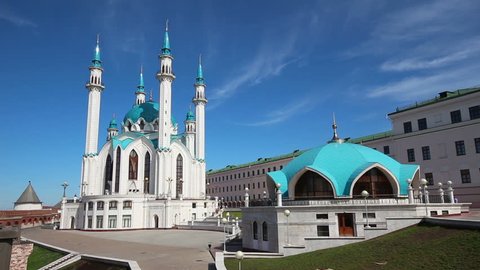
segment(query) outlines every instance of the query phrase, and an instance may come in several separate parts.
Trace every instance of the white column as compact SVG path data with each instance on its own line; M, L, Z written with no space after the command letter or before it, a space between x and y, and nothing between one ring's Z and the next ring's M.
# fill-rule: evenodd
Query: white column
M100 92L100 88L94 87L90 89L89 94L88 102L87 123L86 138L85 153L86 155L91 154L96 154L98 147L98 135L99 127L100 107L101 97Z
M205 158L205 105L206 101L198 100L197 99L195 108L196 112L196 127L195 146L195 150L196 158L199 159L204 160ZM196 86L199 87L204 87L202 86Z

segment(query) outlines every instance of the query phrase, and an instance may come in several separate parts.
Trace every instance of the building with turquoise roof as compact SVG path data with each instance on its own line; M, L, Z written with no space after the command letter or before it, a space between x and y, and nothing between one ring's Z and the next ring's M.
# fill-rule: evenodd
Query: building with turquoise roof
M107 128L107 138L102 147L98 148L98 139L100 104L100 95L106 87L102 80L103 64L100 58L99 40L97 39L94 58L90 67L90 78L86 85L88 96L86 146L82 161L81 187L79 200L63 200L61 229L106 230L156 228L169 228L211 216L217 207L217 201L207 198L205 190L205 108L207 101L205 94L205 80L200 58L198 65L197 75L194 79L193 104L196 112L188 111L184 120L184 128L179 127L172 114L172 83L176 78L173 71L173 56L170 42L167 22L163 44L159 57L159 70L155 75L159 83L159 101L146 98L143 66L141 69L138 83L134 92L135 98L134 104L126 113L121 121L113 117Z
M242 244L245 249L279 253L287 256L366 240L418 223L426 216L458 214L468 210L469 204L455 203L451 182L434 190L426 190L426 179L420 179L420 166L413 164L402 164L387 155L369 147L351 143L339 138L336 131L337 125L333 122L334 136L328 143L302 152L278 170L265 173L268 186L274 190L276 197L273 201L269 199L250 201L250 192L256 192L254 184L251 189L245 187L244 206L242 210Z

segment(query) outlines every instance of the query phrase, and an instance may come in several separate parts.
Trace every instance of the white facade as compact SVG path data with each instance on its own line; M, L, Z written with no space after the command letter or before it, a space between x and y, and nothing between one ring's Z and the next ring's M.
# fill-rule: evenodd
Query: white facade
M373 138L358 142L386 153L402 163L408 163L419 164L421 169L421 177L426 178L430 181L429 185L437 186L439 182L444 184L448 181L452 181L455 188L455 195L459 202L471 202L473 207L480 207L480 117L475 114L474 110L480 110L480 89L476 88L442 93L432 101L426 104L421 103L389 114L393 126L392 134L377 139ZM423 120L427 126L421 126ZM411 133L407 128L411 124ZM411 152L410 161L407 152ZM407 130L404 129L404 122L406 126Z
M97 149L100 102L100 95L104 87L101 81L102 69L97 42L96 54L91 69L91 77L87 87L89 91L86 148L82 163L81 198L77 200L64 200L62 207L62 217L61 228L68 229L103 230L152 228L168 228L197 219L203 219L212 215L217 207L215 201L207 199L205 192L205 161L195 156L194 148L204 148L205 119L203 110L196 110L202 116L196 119L190 112L187 116L185 133L178 133L178 126L172 119L171 111L173 70L167 31L160 59L160 69L158 73L160 102L156 103L152 99L145 101L143 78L143 69L140 76L140 83L137 88L135 104L125 116L122 122L122 133L118 134L117 122L113 119L108 128L107 141L98 153ZM207 101L204 94L200 103L204 106ZM201 133L201 141L196 137Z

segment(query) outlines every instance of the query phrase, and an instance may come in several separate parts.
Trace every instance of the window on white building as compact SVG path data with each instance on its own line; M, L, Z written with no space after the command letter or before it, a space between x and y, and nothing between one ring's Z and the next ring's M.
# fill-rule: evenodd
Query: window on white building
M116 228L117 216L115 215L109 215L108 218L108 228Z
M456 152L457 156L465 155L466 153L464 141L463 140L461 141L457 141L455 142Z
M471 183L471 178L469 169L464 169L460 170L460 171L462 183Z
M461 122L462 121L461 112L460 110L458 110L450 112L451 120L451 122L452 124Z
M112 210L116 210L117 208L117 201L110 201L109 204L109 209Z
M329 226L327 225L318 225L317 228L317 236L324 237L328 237L329 235Z
M415 154L414 149L407 149L407 156L408 162L415 162Z
M96 216L96 228L103 228L103 216Z
M123 222L122 225L123 223L123 228L130 228L131 226L131 215L123 215L123 219L122 217Z
M423 146L422 149L422 154L423 160L429 160L431 159L430 150L429 146Z
M124 201L123 204L123 208L124 210L128 210L132 209L132 201Z

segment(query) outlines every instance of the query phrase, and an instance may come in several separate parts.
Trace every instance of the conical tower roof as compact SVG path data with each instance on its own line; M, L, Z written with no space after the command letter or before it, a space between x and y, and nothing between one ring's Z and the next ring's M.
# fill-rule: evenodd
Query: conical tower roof
M15 203L15 205L19 204L32 203L41 203L41 202L32 186L30 181L29 180L29 184L21 195L17 200Z

